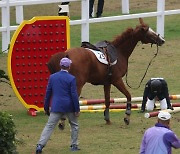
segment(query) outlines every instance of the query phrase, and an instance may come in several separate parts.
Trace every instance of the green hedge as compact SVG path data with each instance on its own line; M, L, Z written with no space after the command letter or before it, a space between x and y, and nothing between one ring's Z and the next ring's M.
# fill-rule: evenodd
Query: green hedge
M11 115L6 112L0 112L0 154L17 154L16 150L16 146L15 141L16 141L15 136L16 134L15 125L12 118L12 115Z

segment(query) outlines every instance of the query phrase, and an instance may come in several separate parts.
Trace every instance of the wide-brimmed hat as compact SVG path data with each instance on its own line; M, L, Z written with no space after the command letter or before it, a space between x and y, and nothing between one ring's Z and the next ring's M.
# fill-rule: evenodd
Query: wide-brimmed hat
M169 120L171 118L171 114L169 113L164 111L160 111L158 115L158 118L162 120Z
M60 61L60 66L69 67L71 65L72 61L68 58L64 57L66 58L62 58Z

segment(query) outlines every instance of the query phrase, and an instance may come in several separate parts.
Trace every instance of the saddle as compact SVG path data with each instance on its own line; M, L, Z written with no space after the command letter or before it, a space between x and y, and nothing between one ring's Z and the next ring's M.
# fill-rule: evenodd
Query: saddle
M109 42L105 40L103 41L98 42L94 45L89 42L82 42L81 47L88 48L93 50L102 52L107 58L108 63L110 66L116 64L117 60L117 52L115 47Z
M94 45L89 42L82 42L81 47L88 48L93 50L102 52L106 57L108 62L108 80L110 80L110 76L112 75L111 67L117 63L117 52L115 47L109 42L105 40L103 41L98 42Z

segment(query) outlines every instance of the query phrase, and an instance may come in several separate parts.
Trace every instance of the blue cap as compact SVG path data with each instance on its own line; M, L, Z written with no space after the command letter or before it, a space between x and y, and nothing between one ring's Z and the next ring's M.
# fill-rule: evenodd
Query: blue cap
M68 58L62 58L60 61L60 66L69 67L71 65L72 61Z

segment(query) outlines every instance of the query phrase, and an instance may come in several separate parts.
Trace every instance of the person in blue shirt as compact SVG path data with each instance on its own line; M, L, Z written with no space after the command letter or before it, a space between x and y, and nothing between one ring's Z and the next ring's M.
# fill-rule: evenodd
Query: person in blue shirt
M62 58L60 61L60 65L61 69L60 71L51 75L50 75L46 91L46 94L44 103L44 107L45 113L50 116L49 117L48 121L45 126L43 130L40 138L37 144L36 150L36 154L42 153L42 149L44 148L48 141L54 129L57 124L62 118L67 117L68 120L71 127L71 151L75 151L80 150L78 147L78 131L79 133L78 117L80 114L79 100L77 90L76 82L76 78L68 72L70 68L70 66L72 62L69 58Z
M163 111L160 111L158 115L158 122L152 127L146 130L143 137L140 149L140 154L172 154L172 147L176 149L179 148L180 148L180 140L170 128L170 122L171 114L167 112Z

